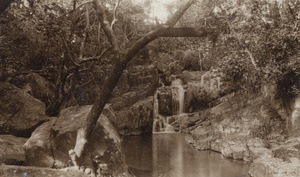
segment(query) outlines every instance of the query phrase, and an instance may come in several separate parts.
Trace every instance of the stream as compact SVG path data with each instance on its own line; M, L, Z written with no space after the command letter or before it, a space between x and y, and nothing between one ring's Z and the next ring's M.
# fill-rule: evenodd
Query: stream
M246 162L224 158L221 154L211 151L200 151L194 150L192 146L186 143L184 139L184 134L176 133L154 133L156 134L144 136L132 136L124 137L123 142L123 150L125 154L127 163L131 170L134 171L137 176L144 177L248 177L249 166L250 164Z

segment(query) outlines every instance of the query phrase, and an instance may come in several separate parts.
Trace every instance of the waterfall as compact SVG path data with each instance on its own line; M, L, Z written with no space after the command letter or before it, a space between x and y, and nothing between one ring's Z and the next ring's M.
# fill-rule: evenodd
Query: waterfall
M173 128L172 124L175 120L174 117L165 117L159 114L159 107L158 96L160 92L161 91L157 90L154 95L153 108L153 121L154 119L153 126L153 133L174 133L175 131L174 126ZM171 85L172 97L172 114L175 115L179 115L183 113L184 111L184 90L182 82L180 79L177 79L173 80Z
M157 90L154 96L153 109L153 121L154 119L153 126L153 133L171 133L175 132L174 129L175 128L171 125L170 118L168 117L161 116L159 113L159 109L158 98L157 98L159 91Z
M173 115L178 115L183 113L184 111L184 91L182 81L181 79L176 79L171 82L172 93L172 101Z

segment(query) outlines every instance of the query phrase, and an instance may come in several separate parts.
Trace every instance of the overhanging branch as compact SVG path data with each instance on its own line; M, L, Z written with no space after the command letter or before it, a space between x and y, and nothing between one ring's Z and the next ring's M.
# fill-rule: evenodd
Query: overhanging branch
M113 51L117 52L119 51L119 47L117 38L114 33L112 28L111 27L106 15L103 5L101 4L101 0L95 0L93 1L94 7L95 9L104 32L108 39L112 47Z

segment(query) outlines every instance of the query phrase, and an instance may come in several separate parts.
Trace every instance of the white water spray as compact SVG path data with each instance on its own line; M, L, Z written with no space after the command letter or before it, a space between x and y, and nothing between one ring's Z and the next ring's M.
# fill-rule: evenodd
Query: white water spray
M183 113L184 111L184 91L183 87L182 80L178 79L174 80L173 80L171 85L172 91L172 101L173 115L178 115Z
M157 90L154 96L153 111L153 121L154 119L153 126L153 133L174 133L175 131L174 127L172 126L172 122L174 122L174 118L169 117L165 117L159 114L159 108L158 95L161 91ZM183 88L182 81L179 79L174 79L176 80L172 81L171 87L172 93L172 114L174 115L178 115L183 113L184 111L184 92L185 92Z

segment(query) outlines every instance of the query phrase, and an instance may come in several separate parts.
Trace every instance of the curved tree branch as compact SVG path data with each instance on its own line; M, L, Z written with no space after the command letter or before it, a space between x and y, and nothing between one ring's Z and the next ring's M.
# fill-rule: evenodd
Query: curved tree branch
M117 38L114 33L113 30L110 25L105 12L103 5L101 4L101 0L94 0L93 2L95 10L96 10L96 14L98 15L100 22L106 36L107 36L108 40L110 43L114 52L118 52L120 49L118 45L118 41Z
M77 134L76 144L74 150L70 150L70 155L73 160L75 164L80 166L84 161L82 154L85 150L90 137L92 133L102 111L105 105L109 99L113 90L118 82L119 79L128 62L130 62L137 53L145 46L150 42L156 39L168 29L174 26L188 9L195 1L193 0L188 0L174 15L167 23L166 25L161 25L154 29L134 43L130 49L128 49L123 55L119 49L116 37L113 32L111 27L109 25L104 12L104 8L101 4L101 0L94 0L94 4L96 12L99 16L102 27L108 39L112 46L114 52L112 57L113 65L112 69L110 73L106 78L103 84L102 88L97 97L94 104L91 109L88 115L86 120L78 131Z

